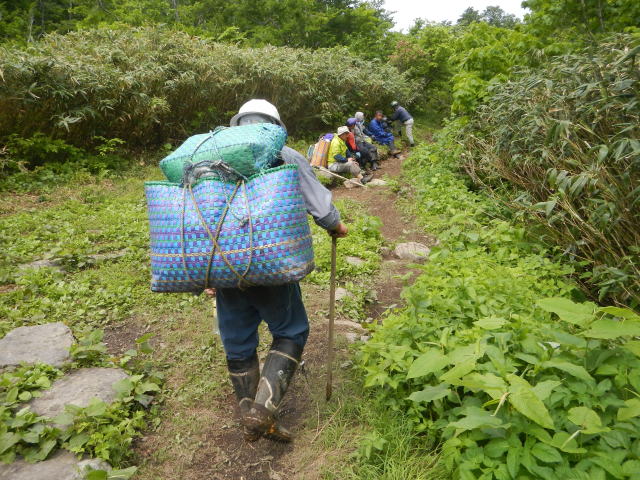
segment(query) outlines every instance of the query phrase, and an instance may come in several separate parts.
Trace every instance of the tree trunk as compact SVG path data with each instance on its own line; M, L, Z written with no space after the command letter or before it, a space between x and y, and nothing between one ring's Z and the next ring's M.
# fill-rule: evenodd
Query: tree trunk
M175 18L176 23L179 23L180 21L178 9L178 0L171 0L171 4L174 10Z

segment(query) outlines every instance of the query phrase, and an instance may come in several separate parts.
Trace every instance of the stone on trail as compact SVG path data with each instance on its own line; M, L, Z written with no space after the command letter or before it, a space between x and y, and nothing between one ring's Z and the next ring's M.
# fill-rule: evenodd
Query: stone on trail
M17 460L10 464L4 464L0 463L0 480L82 480L86 477L85 472L88 467L95 470L111 470L110 466L102 460L98 459L78 459L75 454L68 451L60 451L47 460L31 464L21 460Z
M26 264L22 264L18 266L18 270L24 270L33 269L38 270L42 268L51 268L59 272L64 272L65 270L63 266L60 261L56 259L52 260L48 259L40 259Z
M28 404L36 414L52 418L64 412L65 405L70 404L85 408L93 398L97 398L108 404L112 403L116 397L116 391L111 387L114 383L127 377L127 373L123 370L118 368L109 368L97 367L95 368L84 368L74 371L58 380L38 398L31 400Z
M351 343L353 343L357 341L358 340L358 336L357 334L352 332L349 332L345 334L346 339Z
M40 362L59 367L70 360L69 349L74 341L73 335L68 327L60 322L33 326L27 326L19 327L9 332L4 338L0 339L0 367L13 366L23 363L35 363Z
M349 296L349 294L348 290L342 287L337 287L335 293L335 299L336 301L340 301Z
M356 267L360 267L364 265L366 261L358 257L352 256L345 256L345 261L349 264Z
M415 242L408 242L406 243L401 243L397 245L394 251L395 255L400 259L412 261L417 262L426 259L430 253L430 248L423 244Z
M373 179L367 183L367 185L372 186L386 186L387 184L388 183L384 180L380 179Z

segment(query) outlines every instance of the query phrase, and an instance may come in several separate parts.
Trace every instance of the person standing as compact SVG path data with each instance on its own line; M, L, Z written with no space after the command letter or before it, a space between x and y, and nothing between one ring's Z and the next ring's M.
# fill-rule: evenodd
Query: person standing
M405 133L411 147L415 146L415 144L412 131L414 122L413 118L405 108L400 105L397 101L393 101L391 105L394 110L394 112L389 119L395 126L399 135L402 133L402 126L405 126Z
M254 286L246 288L220 288L215 291L219 329L226 356L229 373L239 406L245 439L249 441L255 441L262 437L281 442L292 441L292 434L276 421L275 416L300 361L309 332L309 324L298 282L275 286ZM332 195L317 179L311 167L303 156L285 145L280 153L283 163L298 166L301 191L308 212L319 226L335 237L345 237L349 231L341 221L339 212L332 203ZM286 128L276 107L265 100L255 99L244 104L231 120L231 126L245 125L255 123L272 123ZM257 354L258 338L258 327L262 320L266 323L274 338L261 373Z

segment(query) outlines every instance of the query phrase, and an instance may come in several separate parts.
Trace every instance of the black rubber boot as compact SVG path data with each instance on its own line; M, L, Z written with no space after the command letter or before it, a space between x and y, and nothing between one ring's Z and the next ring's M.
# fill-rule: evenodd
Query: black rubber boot
M241 414L243 426L246 424L245 419L252 407L258 387L260 376L259 364L257 354L255 354L250 359L234 360L227 359L228 368ZM261 437L245 426L244 432L245 440L250 441L255 441Z
M271 440L282 442L290 442L293 437L291 433L277 423L274 416L288 388L290 382L300 362L303 348L291 340L280 338L275 338L264 365L253 405L249 412L245 417L245 426L256 435L263 436Z

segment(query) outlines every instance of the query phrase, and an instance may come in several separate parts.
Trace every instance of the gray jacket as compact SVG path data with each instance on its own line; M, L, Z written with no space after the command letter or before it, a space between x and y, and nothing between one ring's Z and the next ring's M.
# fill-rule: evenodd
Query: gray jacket
M298 166L302 193L308 213L313 217L316 224L325 229L332 230L336 228L340 222L340 214L332 202L332 197L331 192L322 185L315 175L312 168L303 155L289 147L285 146L281 152L281 156L284 163Z

